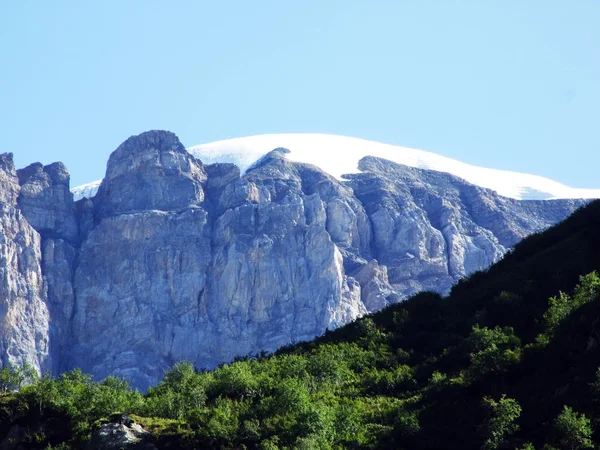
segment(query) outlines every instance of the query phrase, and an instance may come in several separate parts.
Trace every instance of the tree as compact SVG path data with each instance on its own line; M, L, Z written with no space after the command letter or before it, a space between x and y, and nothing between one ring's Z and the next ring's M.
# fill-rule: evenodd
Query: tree
M497 328L491 329L475 325L468 339L468 345L471 351L470 355L471 363L469 374L474 378L480 375L491 372L500 372L505 370L510 366L519 362L521 355L521 346L520 339L514 335L514 331L511 327Z
M16 385L15 373L12 367L8 365L4 365L0 370L0 390L4 393L14 390Z
M569 407L565 405L562 411L554 422L554 428L560 448L568 450L576 450L590 448L595 448L591 439L592 433L591 421L582 412L581 414L574 411Z
M535 448L533 444L529 442L527 442L519 449L516 450L535 450Z
M200 414L194 419L197 421L196 425L200 432L214 448L231 448L233 443L237 437L237 432L239 428L239 419L238 412L235 407L236 403L232 400L224 397L219 397L215 402L213 407L205 411L205 414Z
M207 389L209 397L213 398L219 396L226 396L232 399L238 399L242 400L246 399L253 398L258 394L258 383L251 371L249 361L244 361L222 366L213 372L214 381Z
M207 398L206 387L211 376L204 374L197 374L191 362L183 361L173 366L170 370L166 372L162 381L154 388L149 389L146 397L145 414L154 415L164 418L173 419L181 419L185 417L195 410L201 409L205 404Z
M41 415L45 407L58 403L58 391L56 383L50 372L46 372L42 378L35 384L29 387L33 400L38 406L40 414Z
M515 422L520 417L521 411L521 407L516 400L503 395L498 401L488 398L484 398L483 402L487 412L487 417L481 428L481 431L484 438L482 449L487 450L493 450L498 449L505 445L512 434L514 434L519 428Z
M550 298L548 310L544 314L544 332L537 337L537 341L543 345L548 344L556 332L562 322L572 311L593 300L597 297L600 292L600 277L596 271L580 277L580 281L575 287L572 297L560 291L558 296Z
M577 308L597 298L600 293L600 277L596 271L594 271L586 275L580 277L580 282L576 286L573 295L574 308Z
M11 391L20 389L25 385L34 383L39 380L39 376L35 368L27 362L24 362L22 366L4 365L0 371L0 390L5 393Z

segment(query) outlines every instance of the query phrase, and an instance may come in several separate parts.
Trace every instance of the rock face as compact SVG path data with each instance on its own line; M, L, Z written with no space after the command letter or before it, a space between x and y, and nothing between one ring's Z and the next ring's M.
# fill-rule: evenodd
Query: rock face
M2 214L1 218L0 305L0 353L3 363L28 360L58 373L77 366L101 379L111 373L129 378L135 386L143 389L159 380L164 370L180 359L192 360L198 368L211 368L232 358L310 338L424 289L446 292L459 278L494 263L520 239L566 218L583 200L523 201L508 199L444 173L414 169L369 156L360 161L362 172L339 182L316 167L286 160L286 149L274 149L241 176L238 168L230 164L204 165L187 152L173 133L153 130L126 140L109 158L106 175L95 197L74 203L68 189L68 174L60 162L46 167L36 163L16 173L9 156L4 155L0 172Z
M101 425L98 429L94 431L87 447L90 450L116 450L127 449L150 450L155 450L158 448L150 442L150 433L140 425L133 422L126 415L118 419Z
M203 169L202 163L191 156L179 141L175 134L168 132L148 132L127 140L112 153L107 165L106 176L99 189L96 216L100 218L109 217L124 213L152 210L174 211L202 204L204 197L203 184L206 180L206 174Z
M45 289L44 302L53 315L49 325L49 354L61 354L70 330L64 326L69 320L73 312L74 298L73 271L79 243L79 233L72 196L69 189L69 174L63 163L56 163L46 166L36 163L16 172L21 186L17 204L24 216L40 235L41 264ZM61 372L60 362L65 358L52 358L52 365L47 368L54 372Z
M41 260L42 243L40 236L28 222L16 203L21 189L11 154L1 154L0 159L0 363L5 364L22 364L27 362L40 370L50 367L49 342L49 314L46 302L47 295L42 275Z
M387 279L402 297L424 290L447 292L458 279L489 266L495 262L510 248L527 235L548 227L565 217L582 204L582 200L524 201L501 197L494 192L473 185L446 173L418 169L394 164L382 159L366 157L358 164L363 173L349 175L349 185L369 216L373 235L372 246L373 256L381 266L387 267Z

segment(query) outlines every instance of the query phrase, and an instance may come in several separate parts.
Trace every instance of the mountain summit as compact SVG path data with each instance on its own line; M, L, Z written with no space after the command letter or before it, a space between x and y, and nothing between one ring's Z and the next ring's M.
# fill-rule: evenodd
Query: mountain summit
M215 163L231 163L237 165L243 173L262 157L275 148L282 147L289 150L286 158L292 161L314 165L338 179L343 179L345 174L357 173L359 169L359 162L363 157L371 156L385 159L395 163L417 168L449 173L478 186L496 191L499 195L522 200L537 200L567 198L600 198L600 189L583 189L573 188L544 177L528 174L475 166L426 151L387 144L351 137L323 134L264 134L220 141L193 146L186 149L193 155L208 164ZM91 197L99 185L99 181L77 187L73 191L76 198Z
M460 279L497 261L522 238L561 221L586 202L582 200L515 200L447 173L419 168L371 155L336 156L341 167L333 175L314 164L300 163L293 142L265 143L265 153L236 148L235 155L246 157L248 164L235 160L238 165L210 160L208 147L185 149L173 132L151 131L127 139L109 158L106 174L95 195L73 202L65 166L34 164L16 172L9 153L0 157L0 199L4 213L0 219L0 231L7 243L0 248L0 292L7 301L0 311L0 358L3 364L29 362L39 369L59 373L77 366L99 378L114 374L130 379L135 387L145 388L157 382L166 368L181 360L190 360L199 368L210 368L239 356L311 338L426 289L445 293ZM346 164L358 164L357 169L340 179ZM340 153L320 148L329 158ZM434 157L417 163L433 165Z

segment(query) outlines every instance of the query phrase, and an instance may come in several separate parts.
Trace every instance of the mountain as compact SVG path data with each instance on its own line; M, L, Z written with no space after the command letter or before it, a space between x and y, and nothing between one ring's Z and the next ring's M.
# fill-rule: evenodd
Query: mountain
M110 156L104 178L94 196L73 202L67 169L60 162L46 166L37 163L16 171L10 154L4 154L0 168L3 210L0 285L4 305L1 310L0 350L3 364L29 362L39 369L60 373L77 366L99 378L112 374L123 376L142 390L158 382L166 368L181 360L190 360L199 368L211 368L236 357L308 339L427 289L444 294L464 276L488 267L526 236L558 223L587 202L583 200L519 200L501 196L448 173L416 168L373 156L365 156L358 162L358 171L341 180L313 165L289 159L290 151L281 147L268 152L241 174L239 166L226 163L205 164L186 150L173 132L150 131L124 141Z
M288 160L317 166L323 171L339 180L346 174L358 173L359 169L359 161L366 156L378 157L399 164L422 169L447 172L472 184L496 191L499 195L522 200L568 198L600 198L600 189L580 189L572 188L543 177L527 174L474 166L429 152L350 137L321 134L265 134L221 141L189 147L188 151L206 164L219 163L233 163L244 173L254 164L273 149L282 147L291 150L285 155ZM94 195L102 180L98 180L72 189L76 198L89 197Z
M600 438L600 323L600 201L582 207L562 223L522 240L501 261L460 281L445 298L427 291L312 340L283 348L271 355L245 359L205 372L196 372L189 363L181 363L167 371L158 385L142 395L113 377L96 384L76 369L54 380L45 378L21 389L19 393L0 394L0 448L51 448L224 449L519 449L573 449L596 448Z

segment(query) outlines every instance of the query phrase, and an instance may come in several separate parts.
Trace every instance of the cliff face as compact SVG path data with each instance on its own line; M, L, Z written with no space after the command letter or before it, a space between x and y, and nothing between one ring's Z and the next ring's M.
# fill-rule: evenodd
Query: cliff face
M173 133L153 131L128 139L109 157L106 175L95 197L74 203L68 189L68 174L60 162L49 166L33 165L16 173L9 156L4 154L0 168L2 241L0 267L1 320L0 353L3 362L26 360L57 372L78 366L100 378L113 373L129 378L140 389L157 382L165 368L182 359L192 360L200 368L209 368L239 356L309 338L424 289L446 292L455 281L498 260L517 240L566 218L583 200L519 201L505 198L444 173L413 169L370 156L361 160L361 171L341 183L316 167L285 160L286 149L274 149L241 177L238 167L228 164L204 165L188 153Z
M2 363L21 364L27 362L42 371L50 367L49 342L49 331L50 327L47 300L47 293L42 275L41 263L42 241L40 236L28 222L16 203L21 189L11 154L1 154L0 159L0 359Z

